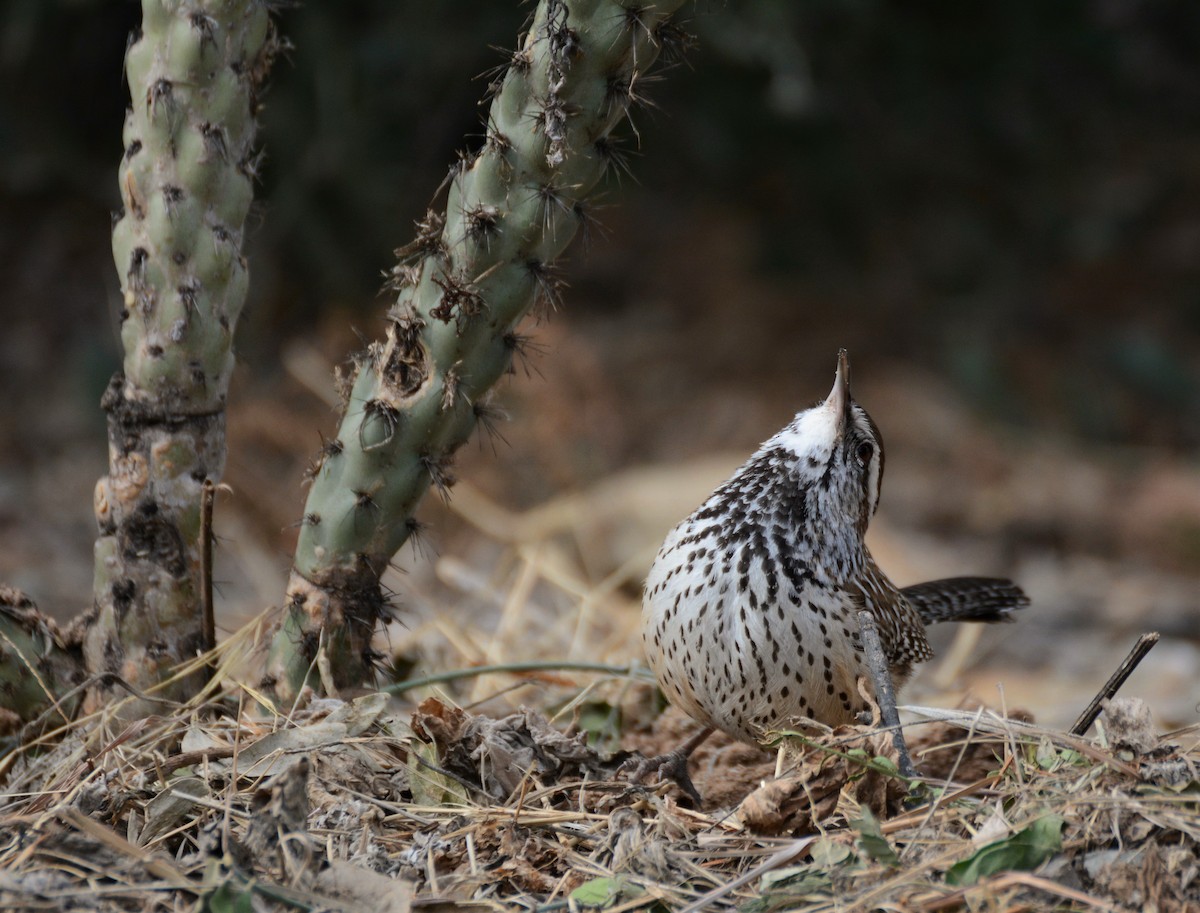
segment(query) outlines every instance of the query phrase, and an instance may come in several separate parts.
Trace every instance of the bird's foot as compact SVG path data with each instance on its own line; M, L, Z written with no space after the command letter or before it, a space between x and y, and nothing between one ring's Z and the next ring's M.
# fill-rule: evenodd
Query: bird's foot
M633 783L640 783L651 774L656 773L660 781L671 780L689 797L697 810L701 809L703 804L702 798L692 781L688 772L688 763L691 751L683 747L651 758L631 758L624 768L629 771L629 780Z

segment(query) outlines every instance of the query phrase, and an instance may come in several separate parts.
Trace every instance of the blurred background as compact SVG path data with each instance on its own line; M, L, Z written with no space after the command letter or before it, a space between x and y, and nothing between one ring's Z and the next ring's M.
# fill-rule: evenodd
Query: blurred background
M1069 723L1144 629L1165 637L1130 685L1169 727L1196 720L1200 686L1200 5L1183 0L1023 0L994 4L846 0L698 2L684 16L698 43L686 62L642 84L651 102L624 130L632 172L599 188L599 229L565 258L566 306L532 328L538 352L499 392L505 442L464 448L451 504L428 503L425 551L402 551L392 584L403 611L386 636L402 673L538 655L628 661L635 656L639 580L663 535L764 439L829 389L838 346L849 348L856 392L888 442L887 480L871 547L898 583L957 573L1011 574L1035 601L1018 625L937 640L944 653L905 696L953 702L969 691L996 706L1024 706L1046 722ZM260 133L267 161L249 232L252 285L231 398L228 495L219 507L223 623L227 631L281 598L307 460L336 425L330 370L381 328L380 278L430 202L457 150L480 144L484 74L513 46L529 7L494 0L358 1L284 8L280 28L295 46L274 71ZM91 489L107 463L99 395L117 364L118 287L108 242L127 90L120 75L126 36L139 20L138 4L97 0L5 0L0 18L0 579L27 590L45 611L65 619L90 602Z

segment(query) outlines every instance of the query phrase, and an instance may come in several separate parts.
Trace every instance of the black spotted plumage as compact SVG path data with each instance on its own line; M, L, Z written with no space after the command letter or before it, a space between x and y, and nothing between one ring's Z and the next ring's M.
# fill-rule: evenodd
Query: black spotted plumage
M944 620L1001 621L1029 602L1022 591L1008 580L976 577L955 578L898 588L877 567L862 538L879 501L884 458L883 442L875 422L849 394L848 366L842 354L833 390L825 401L802 413L752 455L739 470L669 534L648 574L643 607L643 629L648 658L668 699L702 723L748 741L758 738L767 720L773 725L810 719L829 724L845 723L866 707L858 683L865 674L857 613L864 608L874 617L892 677L902 684L914 665L932 656L924 626Z

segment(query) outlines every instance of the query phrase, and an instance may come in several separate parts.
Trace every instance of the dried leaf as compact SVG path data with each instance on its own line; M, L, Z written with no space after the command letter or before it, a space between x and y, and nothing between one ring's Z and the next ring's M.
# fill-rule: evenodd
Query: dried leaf
M624 880L617 877L597 877L581 885L571 892L570 899L579 905L600 908L606 907L616 902L629 887Z
M327 722L345 724L347 735L352 737L360 735L365 732L374 724L389 705L390 697L387 693L377 692L364 695L353 700L334 710L327 718Z
M408 759L409 782L414 804L433 807L450 804L463 805L469 804L469 797L463 786L437 769L439 758L436 744L414 740L409 750Z
M386 706L387 695L369 694L340 706L326 717L295 728L279 729L255 741L240 751L236 762L239 775L262 776L276 771L279 764L287 764L287 755L318 748L324 745L341 743L366 731L376 721ZM210 767L215 771L232 770L235 762L230 758L211 762Z
M435 698L428 698L421 703L413 714L411 725L414 733L417 737L427 742L431 741L439 747L439 753L444 754L447 748L460 739L467 716L462 710L446 704Z
M208 783L197 777L181 777L174 780L148 803L145 810L146 822L137 841L140 845L145 846L159 836L175 828L198 804L190 797L208 798L210 791Z
M740 812L743 821L753 832L773 835L811 829L834 814L843 794L861 807L883 816L893 813L905 795L905 782L896 775L895 750L887 736L865 727L842 726L817 739L805 738L806 747L795 773L764 782L741 803Z
M235 884L234 879L230 878L219 885L213 891L202 896L197 907L197 913L253 913L253 892Z
M739 808L740 817L747 828L756 833L771 835L808 828L815 821L828 817L836 807L837 792L826 789L818 793L816 784L808 784L803 776L791 776L763 782L758 788L744 799Z
M859 832L858 846L869 858L890 866L898 866L900 861L898 856L883 834L879 821L865 805L861 811L861 817L854 819L848 823Z
M825 870L829 870L852 864L856 861L853 852L847 844L827 838L822 838L813 843L810 853L814 864L820 866Z
M317 875L313 886L315 890L329 898L341 901L345 910L364 913L409 913L412 906L413 887L411 882L386 876L347 862L335 860L325 869Z
M740 907L741 913L768 913L775 910L791 909L808 904L804 902L827 898L834 890L834 883L830 873L824 866L814 863L783 868L763 875L759 883L760 896L754 898Z
M1022 830L1003 840L987 845L966 859L955 864L946 872L946 884L953 886L964 886L974 884L983 878L998 872L1014 870L1032 870L1045 862L1061 849L1062 842L1061 832L1065 821L1060 815L1052 814L1041 817Z

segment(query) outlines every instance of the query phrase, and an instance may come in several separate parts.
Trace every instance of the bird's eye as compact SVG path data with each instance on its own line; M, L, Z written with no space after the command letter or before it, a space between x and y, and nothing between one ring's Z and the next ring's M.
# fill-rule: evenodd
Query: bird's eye
M870 461L874 453L874 447L870 442L864 441L858 445L855 452L857 460L864 466Z

